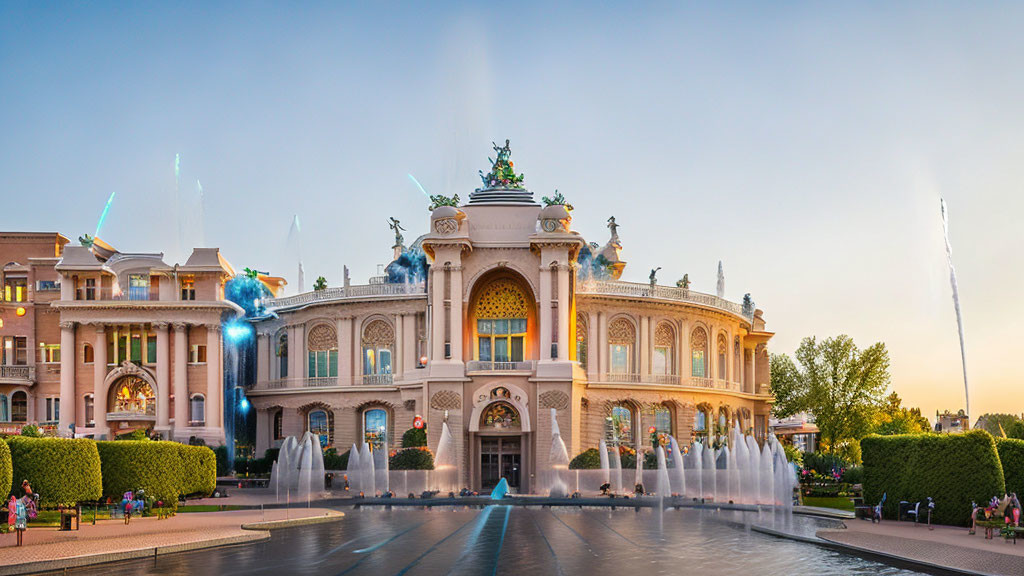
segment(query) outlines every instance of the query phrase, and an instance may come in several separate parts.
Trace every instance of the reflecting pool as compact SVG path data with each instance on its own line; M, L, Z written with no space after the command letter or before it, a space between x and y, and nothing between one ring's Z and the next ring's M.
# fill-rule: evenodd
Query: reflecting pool
M816 546L770 536L748 529L751 523L779 526L768 514L688 509L659 512L650 509L560 508L494 506L482 508L378 509L345 509L346 517L340 522L273 531L269 541L120 563L115 568L118 574L219 574L232 575L269 574L436 575L441 574L506 575L635 575L724 574L908 575L914 572L835 552ZM818 527L828 527L828 522L797 516L783 523L796 532L812 535ZM75 574L109 574L113 566L109 564L68 571Z

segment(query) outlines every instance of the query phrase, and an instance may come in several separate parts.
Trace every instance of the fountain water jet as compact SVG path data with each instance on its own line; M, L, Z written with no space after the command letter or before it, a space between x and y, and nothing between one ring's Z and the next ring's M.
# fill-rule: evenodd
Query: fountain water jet
M564 442L560 434L560 429L557 420L557 412L555 408L551 408L552 436L552 442L549 457L550 473L551 477L550 481L549 492L549 497L566 497L568 490L566 480L564 477L568 470L569 460L568 453Z
M670 448L672 453L673 468L674 474L673 492L682 496L686 496L686 488L684 464L684 455L674 436L669 435Z

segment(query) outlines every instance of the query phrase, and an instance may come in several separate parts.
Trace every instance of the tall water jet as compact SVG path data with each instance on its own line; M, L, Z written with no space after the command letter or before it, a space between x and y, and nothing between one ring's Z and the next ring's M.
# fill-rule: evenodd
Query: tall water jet
M714 449L709 446L702 449L703 458L702 466L703 472L703 477L702 498L718 500L719 498L717 484L717 463Z
M636 460L635 472L634 481L634 487L641 486L643 485L643 462L644 460L643 455L638 452Z
M566 497L568 490L565 477L568 470L569 460L568 453L564 442L560 434L560 430L557 419L557 412L555 408L551 408L552 436L552 442L549 455L549 464L551 468L550 473L551 477L549 489L549 496L554 497Z
M284 439L278 458L273 467L271 488L279 499L283 488L286 498L290 499L293 493L297 499L310 499L313 495L322 492L324 488L324 475L322 455L318 437L306 432L299 441L293 436Z
M374 457L374 467L375 489L383 494L390 491L389 462L389 453L387 443L385 441L372 452Z
M749 487L746 493L747 504L757 504L762 503L760 494L761 490L760 467L760 449L756 441L752 435L746 435L745 437L747 452L747 465L746 467L749 479Z
M759 490L760 504L771 505L775 503L774 486L773 455L769 442L766 441L760 452L760 460L759 464L760 474Z
M603 484L611 484L611 476L610 467L607 444L605 440L601 439L599 442L599 450L600 468L602 472L601 480Z
M611 489L613 493L618 494L623 493L623 483L621 456L621 450L619 446L613 446L610 454L609 455L609 460L611 471Z
M959 299L957 278L952 258L952 250L949 236L948 217L947 209L944 200L940 198L940 203L945 244L947 259L950 275L950 279L953 301L956 315L961 353L962 365L965 393L965 412L969 423L970 419L970 410L968 378L966 360L966 354L965 335Z
M664 498L671 495L671 486L666 461L665 452L663 447L659 445L656 449L657 467L657 478L656 491L659 498Z
M368 443L364 442L362 448L360 455L361 483L362 490L367 497L373 497L376 495L375 474L374 457Z
M446 492L455 490L457 482L457 459L454 448L454 440L447 423L443 421L435 462L435 468L432 477L435 490Z
M716 502L728 502L733 500L734 495L732 491L733 487L733 477L732 470L730 466L730 451L728 446L724 446L716 453L716 489L715 498Z
M349 457L346 472L351 493L358 494L362 489L361 477L360 456L359 447L354 443L349 453Z
M689 498L694 498L699 499L704 498L703 491L703 446L698 440L692 443L687 457L690 463L690 468L693 472L691 478L695 480L689 484L690 489L686 496Z
M674 436L669 435L670 448L672 452L673 470L673 492L681 496L686 496L686 487L684 465L685 458L681 449Z

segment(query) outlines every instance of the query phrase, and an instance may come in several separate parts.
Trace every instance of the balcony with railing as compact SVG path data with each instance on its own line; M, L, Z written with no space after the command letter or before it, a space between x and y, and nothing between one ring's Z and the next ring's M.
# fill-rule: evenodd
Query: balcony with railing
M290 308L314 303L335 301L348 299L383 298L398 296L425 295L426 289L425 284L387 283L373 283L365 285L355 285L327 288L286 297L264 299L263 304L265 308L270 309Z
M466 364L466 373L479 372L532 372L535 367L535 361L510 361L506 362L494 361L468 361Z
M685 302L718 309L751 320L755 312L752 308L745 309L743 305L726 300L715 295L707 294L679 287L662 286L613 280L584 280L579 283L576 289L577 294L585 294L647 298Z
M389 386L393 385L393 374L369 374L361 376L363 385L372 386Z
M254 386L254 390L261 391L267 391L301 389L313 389L335 387L340 386L342 381L337 377L303 377L301 378L289 378L260 381ZM394 374L373 374L358 376L357 383L366 386L393 386Z
M600 382L612 384L641 384L671 386L690 389L724 391L740 393L744 391L741 383L726 380L701 377L694 377L666 374L609 373L604 373ZM760 394L764 395L768 393L766 384L761 389Z
M0 382L11 384L29 384L35 381L35 377L36 373L35 366L25 365L0 365Z

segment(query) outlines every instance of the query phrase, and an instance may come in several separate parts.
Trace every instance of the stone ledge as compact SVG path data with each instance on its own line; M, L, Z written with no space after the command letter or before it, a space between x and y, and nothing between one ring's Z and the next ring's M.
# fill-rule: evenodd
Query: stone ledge
M243 530L260 531L267 531L298 526L312 525L339 521L343 519L345 514L341 512L333 512L320 516L282 520L259 522L244 524L240 525Z

